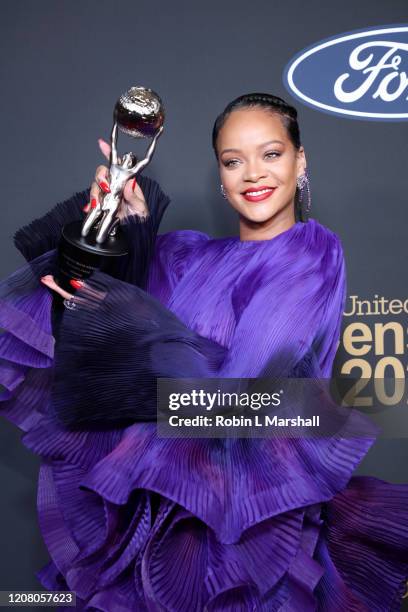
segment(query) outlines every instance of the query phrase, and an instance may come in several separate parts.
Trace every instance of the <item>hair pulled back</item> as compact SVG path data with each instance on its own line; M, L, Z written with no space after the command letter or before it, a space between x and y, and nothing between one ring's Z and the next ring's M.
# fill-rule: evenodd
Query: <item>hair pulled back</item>
M258 107L275 114L279 115L283 124L287 131L289 139L297 150L301 147L300 131L297 119L297 112L296 108L290 105L281 98L272 94L264 93L250 93L239 96L229 103L221 114L216 119L213 127L212 136L212 144L216 158L218 161L217 141L219 133L225 122L231 113L236 110L254 107ZM298 220L303 220L303 216L301 206L299 199L299 190L297 187L295 199L295 212Z

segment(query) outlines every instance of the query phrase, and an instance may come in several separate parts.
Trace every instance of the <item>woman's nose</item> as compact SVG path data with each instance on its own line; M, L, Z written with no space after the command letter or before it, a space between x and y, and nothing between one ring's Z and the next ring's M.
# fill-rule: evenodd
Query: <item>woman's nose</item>
M257 181L261 178L265 178L267 174L265 168L258 163L253 163L247 165L244 177L244 180L252 181L253 182Z

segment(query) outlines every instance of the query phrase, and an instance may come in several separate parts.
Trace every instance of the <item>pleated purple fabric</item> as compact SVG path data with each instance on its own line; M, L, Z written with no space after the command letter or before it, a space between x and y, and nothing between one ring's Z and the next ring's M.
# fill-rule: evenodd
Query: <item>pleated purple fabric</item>
M345 297L345 268L340 239L314 219L297 223L271 240L241 242L237 236L215 240L198 231L175 231L155 237L159 222L143 227L132 219L126 225L129 236L142 240L126 266L112 275L97 271L78 294L82 304L55 317L50 293L37 279L55 264L55 251L36 247L30 233L30 263L1 283L0 294L2 414L23 430L23 444L43 458L38 489L39 522L51 560L37 575L47 589L73 589L78 595L78 610L203 612L272 611L399 611L408 572L408 486L351 474L374 442L375 435L362 439L342 436L314 439L160 439L153 421L156 408L154 392L157 377L189 377L330 376L337 345ZM152 181L144 178L143 190L150 193L149 207L159 218L168 202ZM149 245L149 257L140 258L140 244ZM51 234L60 231L50 212ZM24 244L25 229L18 237Z

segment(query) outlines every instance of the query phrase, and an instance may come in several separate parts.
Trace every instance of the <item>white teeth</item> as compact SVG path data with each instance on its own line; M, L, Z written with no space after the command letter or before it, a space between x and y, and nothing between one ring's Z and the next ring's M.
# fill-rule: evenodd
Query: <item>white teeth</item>
M246 194L244 195L255 196L267 193L273 191L273 189L269 188L270 189L259 190L261 191L250 192L246 192Z

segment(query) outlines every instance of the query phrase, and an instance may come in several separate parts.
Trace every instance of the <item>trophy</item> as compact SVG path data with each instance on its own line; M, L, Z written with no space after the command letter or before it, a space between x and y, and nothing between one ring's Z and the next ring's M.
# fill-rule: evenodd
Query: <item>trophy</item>
M67 224L63 228L58 250L58 265L57 282L65 291L74 292L69 281L73 279L79 280L88 278L94 270L107 266L116 258L126 256L128 252L128 246L125 238L121 231L117 214L126 182L136 177L150 161L156 146L157 140L163 131L164 109L160 97L150 89L142 87L132 87L118 99L114 109L114 119L111 135L111 148L109 173L110 177L110 192L104 195L95 208L90 209L85 219ZM135 138L152 138L144 159L138 160L134 153L126 153L122 156L118 155L117 148L118 130Z

